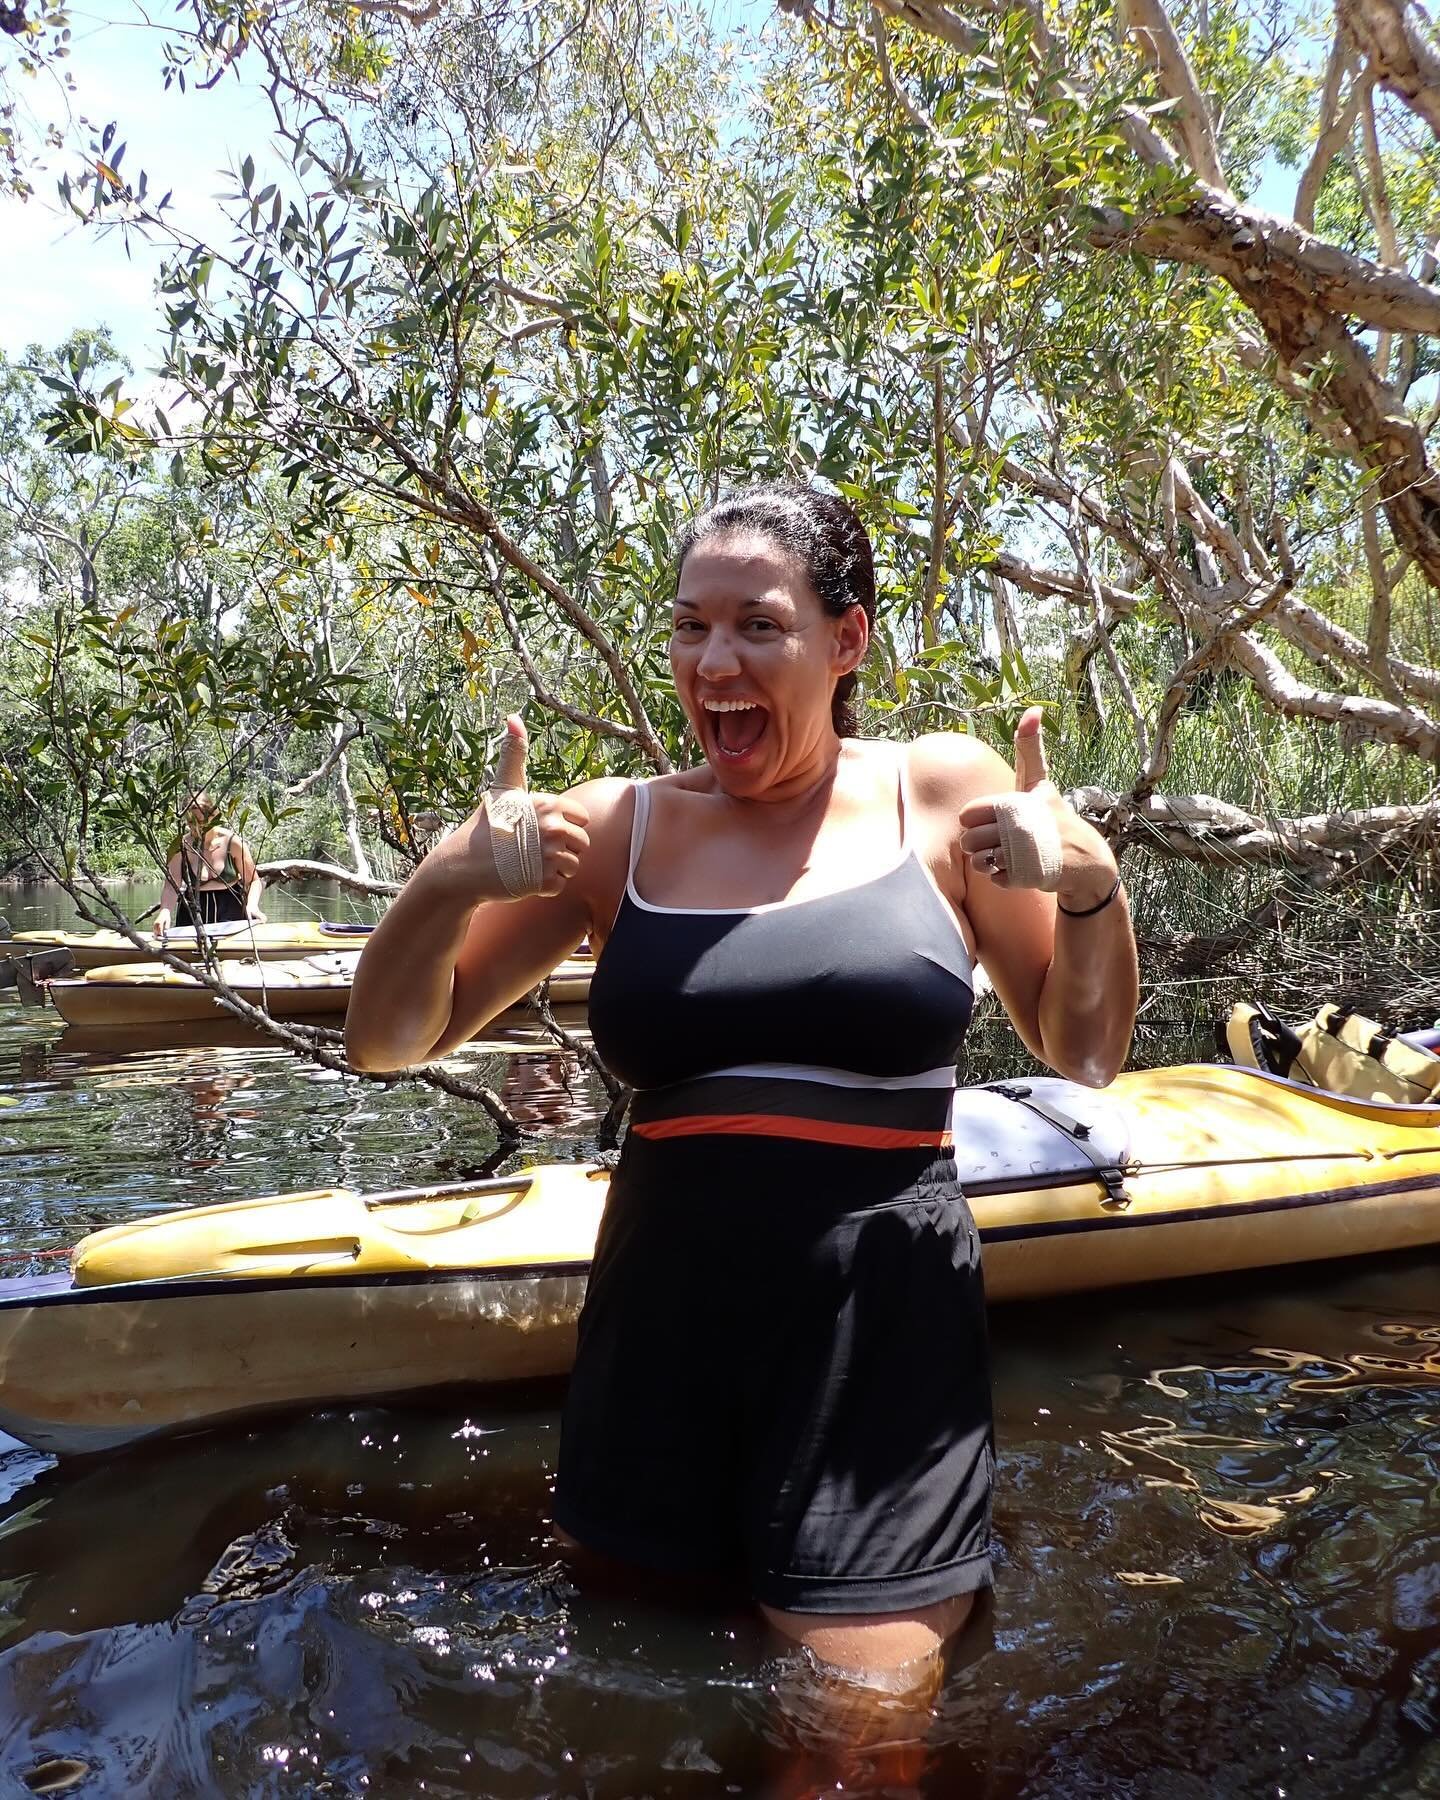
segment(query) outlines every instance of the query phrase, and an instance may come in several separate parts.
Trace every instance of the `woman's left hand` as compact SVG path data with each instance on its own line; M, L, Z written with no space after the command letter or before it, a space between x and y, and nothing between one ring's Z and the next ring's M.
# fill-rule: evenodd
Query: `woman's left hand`
M268 923L266 914L257 906L247 907L246 914L247 920L252 923Z
M1060 863L1058 879L1043 886L1056 892L1059 903L1076 912L1102 902L1117 880L1118 870L1114 855L1103 837L1076 813L1050 778L1043 744L1043 715L1040 707L1032 707L1021 718L1015 736L1016 789L1047 807L1058 840ZM996 816L995 800L1004 796L987 796L967 802L959 811L960 846L967 858L972 877L981 875L1003 889L1042 885L1037 881L1027 881L1006 867L1001 829Z

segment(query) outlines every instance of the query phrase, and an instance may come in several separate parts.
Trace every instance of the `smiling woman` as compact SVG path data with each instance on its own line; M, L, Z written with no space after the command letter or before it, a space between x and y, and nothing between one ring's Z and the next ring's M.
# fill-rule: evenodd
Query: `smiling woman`
M808 588L826 614L843 626L828 695L832 727L839 738L858 736L858 722L851 702L875 617L875 581L870 541L853 507L813 489L775 485L756 488L728 497L692 522L681 536L677 551L682 574L676 601L673 656L677 673L710 634L707 611L726 610L727 598L736 630L753 641L803 631L808 623L791 596ZM747 731L757 743L769 718L761 697L734 697L717 691L701 698L706 714L760 710L759 727L716 729L718 748L729 761L743 757ZM723 681L724 672L713 651L702 662ZM718 539L726 553L716 560L712 553ZM727 596L725 584L739 577L739 585Z
M923 1688L990 1573L990 1403L978 1237L956 1178L948 1112L979 959L1029 1047L1067 1076L1104 1084L1123 1062L1136 1006L1135 948L1112 854L1047 781L1036 711L1017 734L1017 772L968 736L929 737L906 746L858 740L848 710L876 604L870 547L858 515L836 496L774 485L729 497L691 524L680 543L671 654L677 692L705 757L701 767L646 782L603 780L533 803L541 853L532 892L513 900L497 873L495 829L484 805L421 866L363 952L346 1028L352 1062L378 1070L439 1055L468 1038L588 933L599 954L590 997L595 1047L637 1095L599 1236L562 1437L555 1517L572 1543L626 1564L740 1580L780 1632L829 1668ZM514 719L500 779L523 786L524 728ZM1028 833L1047 854L1018 856Z

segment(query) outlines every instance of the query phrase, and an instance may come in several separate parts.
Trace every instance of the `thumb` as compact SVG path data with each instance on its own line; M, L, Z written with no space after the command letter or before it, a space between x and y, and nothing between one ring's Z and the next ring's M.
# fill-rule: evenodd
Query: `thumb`
M1032 790L1048 780L1049 776L1043 740L1043 713L1040 707L1031 707L1024 713L1017 728L1015 738L1015 768L1017 788L1022 792Z
M497 774L493 786L497 789L523 789L527 788L526 763L528 752L528 733L519 715L508 715L506 722L507 735L501 749Z

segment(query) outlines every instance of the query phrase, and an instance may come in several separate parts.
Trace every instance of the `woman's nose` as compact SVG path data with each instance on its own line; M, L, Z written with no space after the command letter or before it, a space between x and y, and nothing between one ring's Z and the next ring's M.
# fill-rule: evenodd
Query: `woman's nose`
M697 672L705 677L714 678L737 674L740 666L732 633L723 628L712 628L706 635L705 643L697 665Z

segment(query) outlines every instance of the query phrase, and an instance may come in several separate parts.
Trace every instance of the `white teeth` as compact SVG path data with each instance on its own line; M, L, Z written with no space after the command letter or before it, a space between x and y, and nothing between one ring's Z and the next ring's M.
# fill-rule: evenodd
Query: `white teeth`
M713 713L749 711L755 709L757 703L744 700L726 700L704 699L701 706L706 710Z

